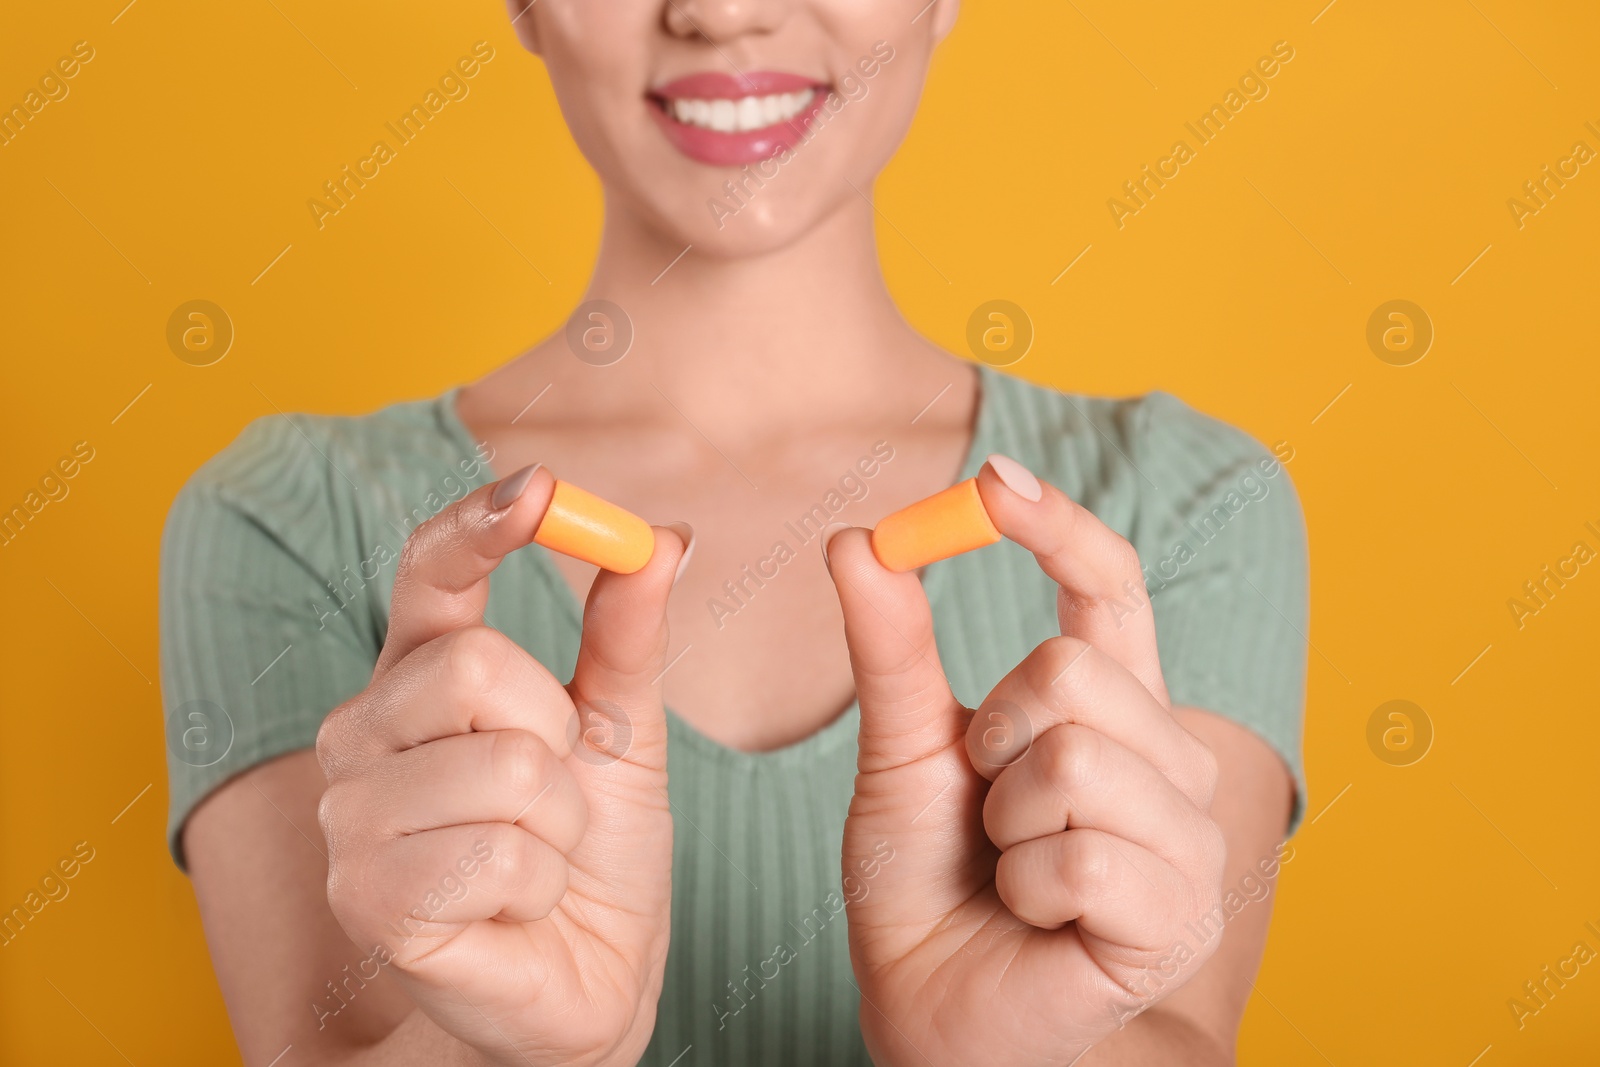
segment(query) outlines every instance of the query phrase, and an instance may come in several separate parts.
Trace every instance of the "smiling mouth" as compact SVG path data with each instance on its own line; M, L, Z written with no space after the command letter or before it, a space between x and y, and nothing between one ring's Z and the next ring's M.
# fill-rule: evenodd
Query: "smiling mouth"
M657 98L660 104L670 117L679 123L706 130L724 133L744 133L767 129L792 120L806 111L817 95L817 89L808 88L797 92L758 96L752 95L736 99L720 98Z
M763 71L734 75L708 71L679 78L645 93L648 104L669 142L690 159L712 166L737 166L765 161L801 143L828 98L831 87L815 79L785 72Z

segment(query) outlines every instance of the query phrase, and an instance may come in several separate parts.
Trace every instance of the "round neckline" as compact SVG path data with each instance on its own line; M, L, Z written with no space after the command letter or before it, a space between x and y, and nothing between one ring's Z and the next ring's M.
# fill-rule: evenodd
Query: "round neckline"
M744 765L784 765L803 761L811 755L830 751L855 738L860 711L859 698L854 695L845 710L817 731L786 745L770 750L748 751L728 746L710 737L664 702L669 738L675 738L702 755L720 762ZM978 397L971 438L956 482L977 476L992 447L994 386L1000 374L980 361L973 364L977 373ZM581 632L583 607L544 546L531 543L511 556L526 555L536 577L547 587L572 625ZM435 415L447 438L475 454L480 446L458 413L457 402L463 386L454 386L435 400ZM922 585L931 608L937 616L938 594L948 583L949 559L933 563L923 570ZM499 479L490 462L484 462L472 480L476 489Z

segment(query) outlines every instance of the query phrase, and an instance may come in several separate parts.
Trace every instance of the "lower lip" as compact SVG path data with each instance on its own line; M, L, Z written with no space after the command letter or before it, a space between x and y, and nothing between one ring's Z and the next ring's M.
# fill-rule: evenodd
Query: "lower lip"
M765 161L797 147L826 101L829 90L816 86L814 98L806 108L789 120L762 129L733 133L711 130L679 122L669 114L661 101L653 98L647 104L672 144L685 155L701 163L714 166L740 166Z

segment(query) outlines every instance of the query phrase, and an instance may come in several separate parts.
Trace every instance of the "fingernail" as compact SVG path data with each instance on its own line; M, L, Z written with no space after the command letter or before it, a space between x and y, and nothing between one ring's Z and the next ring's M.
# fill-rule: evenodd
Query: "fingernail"
M828 561L828 548L831 541L839 532L850 528L849 523L835 522L827 525L819 532L820 543L825 565Z
M986 461L992 470L1008 488L1029 502L1041 501L1043 493L1042 486L1038 479L1020 463L1006 456L999 454L991 454Z
M501 480L491 497L490 503L491 509L497 511L507 508L517 501L526 489L532 477L542 464L536 463L525 467Z
M672 585L676 586L687 568L693 555L696 541L696 533L691 524L683 521L675 521L663 524L678 534L684 545L683 553L677 565Z

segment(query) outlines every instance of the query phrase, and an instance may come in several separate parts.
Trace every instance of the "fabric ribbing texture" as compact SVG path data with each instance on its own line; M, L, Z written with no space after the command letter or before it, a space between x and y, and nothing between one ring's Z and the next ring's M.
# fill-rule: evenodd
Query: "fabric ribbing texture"
M193 476L174 502L162 543L160 644L169 756L169 844L180 866L182 822L208 792L247 767L312 744L327 712L366 686L383 639L396 558L411 528L495 475L457 417L453 392L356 417L271 416L257 421ZM1301 746L1308 613L1305 532L1297 497L1282 465L1256 441L1160 392L1118 401L1063 394L979 367L983 398L962 478L974 477L990 452L1008 454L1091 510L1138 548L1155 614L1162 666L1173 701L1226 715L1260 734L1284 760L1296 783L1291 832L1306 809ZM840 864L843 824L854 781L857 707L812 736L774 753L743 753L720 746L668 711L670 792L674 810L672 937L656 1031L643 1064L665 1067L693 1044L693 1064L866 1064L848 955ZM970 707L1040 642L1056 634L1055 587L1023 549L1003 543L931 565L924 574L943 663L956 696ZM545 550L535 545L509 556L494 575L486 618L561 677L569 677L578 651L581 610Z

